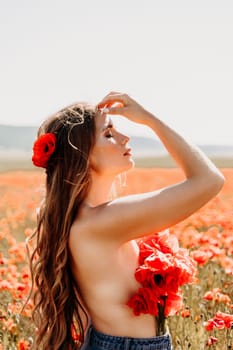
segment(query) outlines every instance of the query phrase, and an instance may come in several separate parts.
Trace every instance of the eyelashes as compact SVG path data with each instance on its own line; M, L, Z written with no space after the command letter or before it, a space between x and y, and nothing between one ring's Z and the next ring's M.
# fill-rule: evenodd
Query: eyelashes
M113 136L113 134L111 130L107 130L106 134L105 135L106 138L112 138Z

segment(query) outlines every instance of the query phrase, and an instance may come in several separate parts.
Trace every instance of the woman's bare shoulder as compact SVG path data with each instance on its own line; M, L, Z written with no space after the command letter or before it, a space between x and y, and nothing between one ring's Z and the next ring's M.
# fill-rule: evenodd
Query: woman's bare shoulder
M78 235L83 237L89 230L90 229L89 224L91 220L91 209L86 206L87 205L82 205L79 210L72 224L70 231L70 237L72 236L76 236Z
M93 244L95 240L95 232L103 228L103 224L99 222L99 215L103 215L104 207L106 207L106 204L94 207L88 206L90 205L83 204L80 208L74 220L70 230L69 240L74 242L78 239L79 243L79 245L82 241L84 245L85 243L90 244L89 240L91 240ZM98 241L100 237L96 237Z

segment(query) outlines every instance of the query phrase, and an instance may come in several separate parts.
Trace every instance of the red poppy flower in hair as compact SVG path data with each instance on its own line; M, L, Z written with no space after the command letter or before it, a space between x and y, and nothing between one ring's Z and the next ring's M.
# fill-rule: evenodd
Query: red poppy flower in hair
M56 145L56 138L55 134L51 133L47 133L42 135L35 141L35 142L33 146L33 152L32 161L34 165L39 167L46 168L51 155L54 153Z

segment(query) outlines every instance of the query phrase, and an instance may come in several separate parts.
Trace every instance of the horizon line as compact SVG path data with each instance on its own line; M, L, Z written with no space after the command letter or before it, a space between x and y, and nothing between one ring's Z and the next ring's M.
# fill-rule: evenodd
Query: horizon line
M196 145L201 146L216 146L229 147L233 147L233 140L232 143L210 142L212 141L207 142L199 141L193 141ZM39 128L39 124L35 125L24 124L18 125L20 124L12 124L8 123L8 124L0 122L0 128L1 126L5 127L22 128L24 127L29 128ZM132 137L144 138L157 141L160 142L159 139L153 139L155 138L151 135L142 135L134 133L131 133L131 135L129 130L129 136Z

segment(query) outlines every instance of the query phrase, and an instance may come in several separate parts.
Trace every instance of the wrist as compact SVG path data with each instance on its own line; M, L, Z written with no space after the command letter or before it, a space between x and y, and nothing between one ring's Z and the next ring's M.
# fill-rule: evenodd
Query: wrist
M144 109L142 117L142 121L141 123L148 127L153 128L155 123L156 123L157 120L158 122L158 118L154 115L148 111Z

